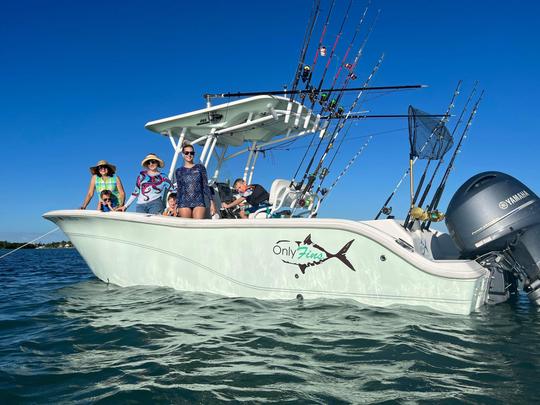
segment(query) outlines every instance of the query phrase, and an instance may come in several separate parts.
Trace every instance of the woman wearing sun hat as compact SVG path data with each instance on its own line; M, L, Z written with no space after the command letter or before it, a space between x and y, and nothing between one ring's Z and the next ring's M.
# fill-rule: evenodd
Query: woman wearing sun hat
M112 193L113 204L119 206L124 203L125 193L120 179L116 174L116 167L105 160L99 160L95 166L90 167L90 171L92 175L87 194L83 203L80 208L85 210L96 191L99 197L102 190L110 190Z
M163 198L167 190L171 188L172 183L166 176L160 173L159 168L164 168L164 162L155 153L150 153L142 160L141 165L146 169L141 171L137 178L135 188L125 205L121 206L117 211L124 211L137 199L136 212L151 214L161 214L165 208Z

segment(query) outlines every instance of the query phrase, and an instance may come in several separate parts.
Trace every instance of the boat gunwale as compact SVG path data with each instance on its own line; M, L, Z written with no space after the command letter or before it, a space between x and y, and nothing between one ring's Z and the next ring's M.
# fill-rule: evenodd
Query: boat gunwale
M389 250L418 270L433 276L457 280L467 280L478 279L489 276L489 271L474 260L431 260L418 253L409 251L395 243L396 238L360 221L356 221L345 219L323 218L290 218L252 219L246 220L240 219L200 220L136 213L104 212L89 210L55 210L43 214L44 218L56 223L53 219L74 218L94 218L108 220L118 220L126 222L131 222L178 228L199 229L211 229L288 228L318 228L352 232L367 238ZM440 269L433 269L428 266L442 267ZM448 271L449 266L454 268Z

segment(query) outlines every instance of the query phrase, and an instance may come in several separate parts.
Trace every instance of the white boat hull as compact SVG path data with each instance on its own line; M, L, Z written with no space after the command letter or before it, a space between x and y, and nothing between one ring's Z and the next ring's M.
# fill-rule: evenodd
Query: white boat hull
M202 220L190 220L130 213L102 213L95 211L70 210L49 212L43 216L56 223L69 238L97 277L106 282L125 287L137 285L164 286L181 290L266 299L294 299L300 294L306 299L323 297L355 300L365 304L378 306L401 305L424 307L447 313L466 314L476 310L486 302L489 277L489 272L474 261L447 260L443 261L430 260L396 243L397 235L382 231L370 223L328 219ZM333 256L351 242L343 260Z

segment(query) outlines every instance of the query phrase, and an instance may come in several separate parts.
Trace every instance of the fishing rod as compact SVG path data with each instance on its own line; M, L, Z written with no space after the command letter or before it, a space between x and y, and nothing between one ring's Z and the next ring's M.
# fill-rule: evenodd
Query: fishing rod
M334 78L329 93L327 93L321 89L323 81L321 81L317 91L313 90L310 94L312 101L311 109L313 109L318 95L320 95L321 110L318 115L322 114L327 108L326 102L328 99L330 93L334 90L336 82L340 74L342 67L344 66L351 48L354 43L368 10L371 0L370 1L362 16L349 45L339 69ZM316 137L316 132L311 137L309 145L306 149L302 158L299 163L293 176L289 187L292 187L297 176L311 148ZM321 130L320 136L324 133L329 124L328 122Z
M361 45L353 62L349 67L349 73L346 77L341 87L346 89L350 80L356 80L356 75L354 72L362 55L364 50L377 22L380 15L381 10L379 9L376 16L369 29ZM346 91L340 90L336 99L331 99L327 102L328 106L328 110L332 111L335 109L340 110L339 103Z
M461 146L463 142L475 116L477 112L480 103L483 97L484 91L482 91L472 110L470 114L466 125L462 133L459 141L450 160L446 170L440 183L429 206L429 210L433 211L437 209L439 203L446 185L448 178L450 173L453 168L455 159L457 155L461 150ZM429 230L432 221L431 220L423 222L421 229Z
M308 24L306 30L297 68L295 74L292 85L292 92L288 94L290 94L290 101L292 102L301 76L306 54L308 50L314 27L318 18L320 10L320 0L315 0L313 4L312 13ZM208 94L204 96L208 100L215 97L227 97L226 95L218 96Z
M407 118L411 116L408 114L385 114L381 115L381 114L377 115L357 114L349 114L349 119L358 119L375 118L379 119L386 118ZM332 114L334 115L322 116L319 118L322 120L340 119L344 117L344 114ZM420 115L416 115L416 117L423 117L436 118L447 117L447 114L422 114Z
M303 194L309 191L313 185L318 174L321 169L325 159L333 145L350 114L356 106L364 91L360 91L350 107L349 110L342 120L338 121L323 153L313 173L309 177L307 185L304 189ZM364 87L366 87L380 67L384 59L384 54L382 54L372 71L364 83ZM302 184L308 174L314 159L322 142L323 137L321 137L308 167L301 183ZM326 172L321 174L324 178Z
M376 220L379 219L380 215L384 213L385 215L389 215L391 212L391 208L387 207L387 206L401 185L402 183L408 175L410 170L408 167L396 185L394 189L383 204L383 205L378 212L374 219ZM417 158L415 158L416 162Z
M414 207L418 198L424 182L431 163L433 159L433 153L438 146L437 141L434 144L425 168L418 184L417 189L413 196L411 196L411 203L410 208L408 212L403 226L408 229L413 226L414 220L409 222L411 215L411 211ZM460 89L462 84L462 80L459 80L450 102L448 105L445 116L440 120L436 127L432 130L430 135L428 139L437 134L440 130L444 130L446 122L448 122L451 110L455 107L455 101L457 97L460 93ZM443 156L437 156L441 162Z
M324 23L320 39L316 49L314 59L312 65L304 65L302 69L301 78L305 85L305 89L309 91L313 88L310 86L311 80L313 76L313 73L317 63L318 57L321 52L323 45L324 38L326 34L333 8L334 8L336 0L333 0L331 4ZM301 94L301 103L303 104L305 98L305 94Z
M440 159L437 164L431 177L422 195L422 196L418 202L418 206L422 207L428 195L432 185L435 177L439 169L442 165L443 161L444 160ZM475 81L473 88L468 97L465 104L455 125L453 129L451 134L452 138L453 138L457 129L461 123L464 115L473 96L475 94L478 81Z
M285 89L283 90L260 91L225 93L207 93L202 96L206 99L209 98L224 98L245 97L261 95L289 95L306 94L310 92L309 90L289 90ZM322 89L314 92L321 93L332 91L348 92L353 91L374 91L397 90L405 90L427 88L428 86L424 84L413 84L411 85L398 85L382 86L364 87L348 88L344 87L337 89Z
M368 87L366 83L362 88L350 89L346 89L351 79L355 80L356 76L354 72L365 47L377 20L380 14L380 9L378 13L356 55L352 64L348 64L345 66L349 72L340 89L338 95L338 100L334 99L329 100L326 96L327 102L322 105L320 114L322 114L325 110L332 111L337 108L337 112L341 112L338 103L345 91L352 91L354 90L362 92ZM309 174L309 171L313 163L322 142L323 137L323 133L321 133L317 146L304 173L303 177L300 183L297 187L300 189ZM300 163L291 183L292 184L297 173L302 165L315 137L314 135L306 152ZM321 90L321 92L330 91L334 89L328 90ZM338 126L337 124L333 131L335 132ZM418 86L423 87L423 84Z
M318 206L319 208L322 203L328 196L342 177L343 177L352 166L356 160L364 151L368 146L370 141L372 140L373 136L369 136L369 137L359 150L355 154L349 161L345 167L340 173L331 185L323 194L319 201Z
M321 94L321 101L324 102L330 97L331 93L335 87L335 86L340 75L341 71L346 64L347 59L350 51L355 42L357 36L364 21L371 3L371 0L369 0L367 5L355 29L355 31L347 48L343 58L335 75L331 85L331 89L328 94L327 93L325 97L325 93ZM326 98L323 101L323 96Z
M310 93L310 98L312 102L310 109L311 111L314 107L318 97L315 95L319 94L324 82L327 73L335 52L338 43L343 33L344 27L349 15L349 13L353 0L349 0L349 3L342 21L340 28L333 45L322 75L317 88L316 92Z

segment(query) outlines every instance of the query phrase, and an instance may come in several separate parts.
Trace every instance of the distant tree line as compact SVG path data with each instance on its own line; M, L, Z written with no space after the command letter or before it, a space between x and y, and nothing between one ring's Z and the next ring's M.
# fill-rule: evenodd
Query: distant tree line
M29 244L23 247L23 249L49 248L69 248L74 247L70 241L61 241L42 244L44 243ZM0 249L16 249L26 244L24 243L12 242L4 241L0 241Z

